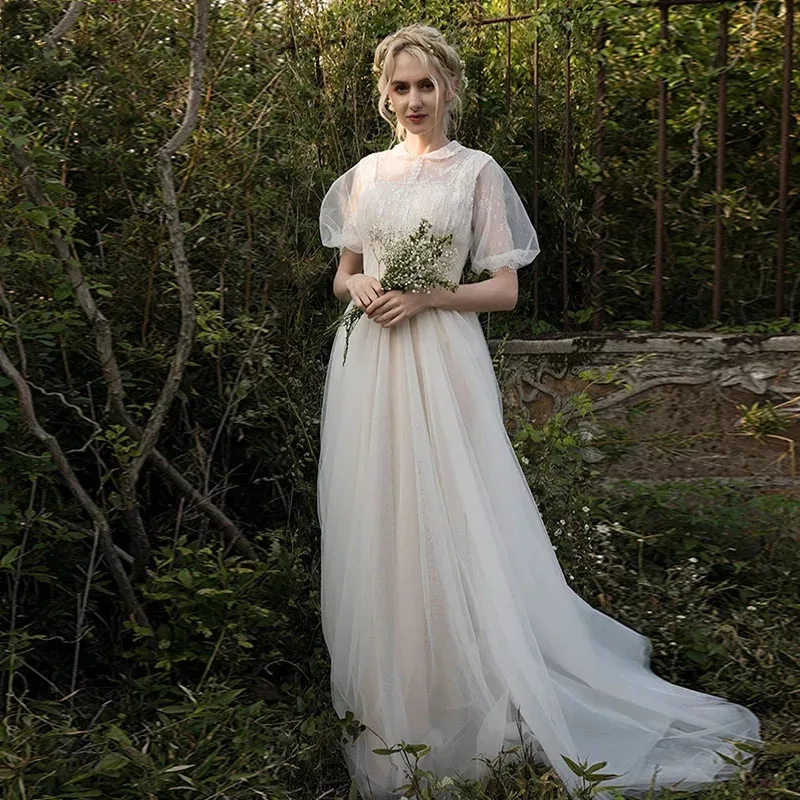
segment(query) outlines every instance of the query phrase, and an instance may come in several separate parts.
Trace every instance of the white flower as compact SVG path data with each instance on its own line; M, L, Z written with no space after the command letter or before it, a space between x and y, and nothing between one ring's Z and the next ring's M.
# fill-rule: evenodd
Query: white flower
M559 524L563 526L563 525L567 524L566 523L564 519L560 519L562 520L559 520Z
M682 620L686 619L685 615L680 615L680 614L676 617L678 620Z
M527 465L531 464L530 463L529 459L526 456L522 455L524 456L520 456L520 460L523 464Z
M698 559L695 557L690 557L688 560L689 562L694 564L698 563Z
M590 510L588 506L584 506L583 505L582 510L584 513L588 513Z
M757 607L753 605L748 605L747 608L748 611L756 611L757 609Z
M599 523L596 527L597 532L602 533L609 533L611 529L608 525L604 523Z

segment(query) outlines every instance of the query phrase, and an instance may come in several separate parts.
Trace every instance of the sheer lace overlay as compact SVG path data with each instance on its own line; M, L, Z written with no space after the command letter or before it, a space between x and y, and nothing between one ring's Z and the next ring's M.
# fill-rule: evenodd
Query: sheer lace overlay
M375 226L411 232L423 217L431 221L434 235L450 233L460 258L449 277L458 282L468 255L474 272L494 272L503 267L516 269L533 261L539 251L537 236L514 186L503 169L488 154L465 147L454 140L438 150L418 156L410 155L402 142L389 150L368 155L333 183L322 202L320 217L321 238L324 245L364 253L364 272L380 278L377 255L370 241L370 230Z
M735 753L727 739L759 742L759 720L743 706L661 680L649 668L650 641L588 605L567 584L504 426L501 397L485 339L476 313L430 308L390 329L363 316L352 331L347 360L342 364L345 330L338 328L329 361L322 404L318 507L322 536L322 625L331 660L331 698L340 717L349 711L369 728L344 750L362 797L393 798L405 779L401 757L374 754L373 750L403 741L432 747L419 765L440 776L484 777L480 756L491 757L519 740L517 718L524 738L576 793L579 782L562 759L604 761L629 796L645 797L651 784L693 790L732 776L736 769L718 755ZM460 255L451 277L458 279L469 255L474 270L517 269L533 260L538 250L536 235L506 174L489 155L452 143L421 157L410 156L402 145L366 157L333 184L321 204L320 227L324 245L364 252L364 272L377 276L380 265L368 236L373 225L410 230L427 217L437 233L452 232Z

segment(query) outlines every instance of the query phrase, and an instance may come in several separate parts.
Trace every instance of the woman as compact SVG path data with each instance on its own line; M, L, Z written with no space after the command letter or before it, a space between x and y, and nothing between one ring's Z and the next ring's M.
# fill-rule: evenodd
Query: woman
M367 156L336 180L321 203L321 242L342 251L333 289L338 299L366 312L352 331L344 364L345 330L338 328L330 358L323 402L317 502L322 533L322 614L325 639L331 655L333 704L340 717L350 710L368 729L345 748L349 766L364 797L384 798L405 781L402 758L372 752L401 741L431 746L419 765L439 776L481 777L481 755L490 757L518 739L517 718L527 740L573 791L579 783L562 758L609 762L605 770L622 776L613 783L636 797L652 785L696 789L734 773L717 752L736 752L723 738L759 742L759 720L746 708L662 681L649 670L649 640L588 606L568 587L504 427L500 393L477 312L514 308L517 298L517 271L538 255L537 236L507 175L491 156L447 138L450 119L459 109L463 77L459 57L434 28L412 24L383 40L375 53L381 115L394 124L399 144ZM487 281L427 292L383 291L375 230L409 233L425 218L435 235L452 234L456 255L449 277L458 283L467 255L475 273L490 272Z

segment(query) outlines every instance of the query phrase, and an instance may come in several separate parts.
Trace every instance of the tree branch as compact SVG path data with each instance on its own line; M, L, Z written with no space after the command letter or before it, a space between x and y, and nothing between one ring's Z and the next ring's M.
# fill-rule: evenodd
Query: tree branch
M50 229L49 234L55 253L62 263L80 306L93 328L104 380L109 396L109 404L116 419L124 425L129 435L137 440L141 438L141 431L128 412L124 401L124 389L119 366L114 350L110 323L97 306L77 260L72 258L69 247L57 229ZM199 492L169 461L163 454L154 449L149 453L154 464L176 488L198 504L199 508L219 524L228 540L248 559L257 560L256 552L239 527L217 506ZM40 185L26 153L9 139L7 143L12 160L18 169L21 183L28 197L39 206L51 205Z
M12 307L5 290L2 280L0 280L0 300L7 314L9 322L15 333L17 347L23 376L27 377L28 371L27 362L27 358L19 325L19 318L15 317Z
M193 35L190 46L190 85L184 120L176 133L159 151L157 157L161 180L165 214L176 277L179 289L181 310L181 323L178 340L167 378L149 419L141 435L139 453L131 464L131 473L134 478L138 476L142 466L154 448L170 407L179 388L194 341L195 315L193 284L185 251L183 234L171 161L172 156L190 137L197 123L199 105L201 100L209 10L208 0L195 0L195 15Z
M146 614L137 600L132 586L116 551L107 517L102 510L93 501L80 482L57 439L43 428L38 420L28 384L8 357L5 351L0 346L0 369L14 384L17 390L20 410L33 436L41 442L49 452L55 464L73 495L77 499L96 527L108 566L126 606L138 624L150 627Z
M77 22L85 6L85 0L73 0L62 18L51 30L45 37L44 42L51 47L55 46L58 42Z

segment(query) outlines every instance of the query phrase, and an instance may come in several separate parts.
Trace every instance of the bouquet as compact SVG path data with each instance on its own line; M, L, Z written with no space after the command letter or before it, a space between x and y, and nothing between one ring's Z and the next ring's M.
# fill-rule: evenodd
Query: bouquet
M458 284L446 278L448 268L457 252L452 245L453 233L435 237L429 233L433 225L426 219L422 219L416 229L410 234L405 235L375 227L370 232L371 240L383 247L379 262L386 267L379 283L385 291L393 290L423 292L428 293L434 288L443 288L454 292ZM343 323L346 331L346 339L343 364L346 360L350 335L355 325L365 311L353 305L329 330L335 330Z

